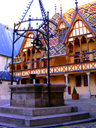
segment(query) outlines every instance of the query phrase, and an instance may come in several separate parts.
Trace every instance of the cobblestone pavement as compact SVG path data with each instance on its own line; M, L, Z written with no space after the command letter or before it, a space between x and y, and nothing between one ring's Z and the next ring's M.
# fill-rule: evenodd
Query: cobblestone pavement
M90 113L90 115L96 117L96 98L90 98L92 99L78 100L65 100L65 104L70 104L78 106L78 110L84 110ZM67 126L55 127L58 128L96 128L96 122L92 122L90 123L86 123L73 125ZM10 104L10 101L8 100L0 100L0 106L8 104ZM0 126L0 128L14 128L12 127Z
M65 100L65 104L72 104L78 106L78 110L84 110L90 113L90 116L95 117L96 117L96 98L91 98L91 99L77 100ZM90 123L86 123L73 125L67 126L55 127L58 128L96 128L96 122L92 122Z

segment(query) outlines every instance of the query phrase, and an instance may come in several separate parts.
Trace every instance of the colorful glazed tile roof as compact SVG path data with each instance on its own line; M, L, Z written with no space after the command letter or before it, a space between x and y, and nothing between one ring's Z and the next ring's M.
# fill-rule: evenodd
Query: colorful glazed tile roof
M17 54L19 55L16 55L13 61L14 63L19 62L21 62L21 54Z
M79 11L89 23L92 28L96 31L96 1L94 1L94 2L83 5L78 7L79 9ZM52 38L51 37L49 41L50 49L50 56L53 56L62 54L66 55L66 46L60 42L58 40L58 34L56 35ZM66 21L69 25L70 24L72 20L75 13L75 8L71 8L73 9L66 10L63 16L63 17ZM60 14L58 13L52 17L51 21L52 21L58 24L58 23L60 19ZM50 33L54 33L56 28L55 26L50 23L49 26L49 31ZM20 58L20 56L16 57L16 62L18 62L17 60L21 59ZM45 58L47 56L47 52L45 52L44 55Z
M96 32L96 1L89 3L78 7L79 9L79 11L89 23L93 28ZM71 9L66 10L63 16L64 19L70 24L75 13L75 8L71 8Z
M58 55L63 54L65 55L66 53L66 47L65 47L63 43L62 45L62 43L58 41L58 34L57 34L52 38L50 38L49 42L50 52L50 56ZM56 22L54 23L58 24L60 17L59 13L58 13L52 17L51 21ZM54 32L56 28L53 24L50 23L49 28L49 32L54 33ZM44 56L47 56L47 53L45 53Z

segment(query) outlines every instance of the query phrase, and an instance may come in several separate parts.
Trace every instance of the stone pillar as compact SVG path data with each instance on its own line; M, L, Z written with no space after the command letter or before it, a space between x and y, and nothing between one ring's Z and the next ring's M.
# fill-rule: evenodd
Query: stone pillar
M20 78L19 83L21 86L21 80Z
M46 76L47 80L47 85L48 83L48 76Z
M87 74L88 78L88 94L91 99L91 95L90 86L90 72L85 73Z
M33 84L35 84L35 79L33 79Z
M66 95L70 95L68 93L68 74L65 74L66 80Z

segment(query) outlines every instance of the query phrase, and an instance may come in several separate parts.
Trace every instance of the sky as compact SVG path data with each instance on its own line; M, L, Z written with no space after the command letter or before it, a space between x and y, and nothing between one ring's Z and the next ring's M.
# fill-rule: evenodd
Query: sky
M26 11L26 7L29 2L30 1L32 1L32 0L0 0L0 23L2 23L6 25L9 25L9 27L13 27L14 23L18 22L19 21L20 21L21 16L23 13L25 9ZM64 14L64 11L70 8L74 8L75 6L75 0L42 0L42 2L44 6L46 12L49 11L49 17L51 18L55 13L55 3L57 7L57 12L60 12L60 5L62 5L62 11ZM33 0L33 1L32 5L28 13L28 17L31 12L32 17L34 18L39 17L37 18L41 17L41 14L38 0ZM78 0L78 4L79 6L87 3L93 2L96 0ZM26 18L28 18L27 15Z

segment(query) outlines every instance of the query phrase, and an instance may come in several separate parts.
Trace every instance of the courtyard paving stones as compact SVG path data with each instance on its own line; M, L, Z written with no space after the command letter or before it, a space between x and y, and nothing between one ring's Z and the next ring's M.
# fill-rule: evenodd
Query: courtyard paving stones
M78 106L78 110L84 110L88 112L89 112L92 117L96 117L96 98L91 98L91 99L77 100L65 100L65 104L69 104L76 105ZM57 128L96 128L96 122L90 122L92 123L87 123L72 125L68 126L54 127ZM7 105L5 104L10 104L10 100L0 100L0 106ZM12 127L0 126L0 128L15 128L17 127Z

